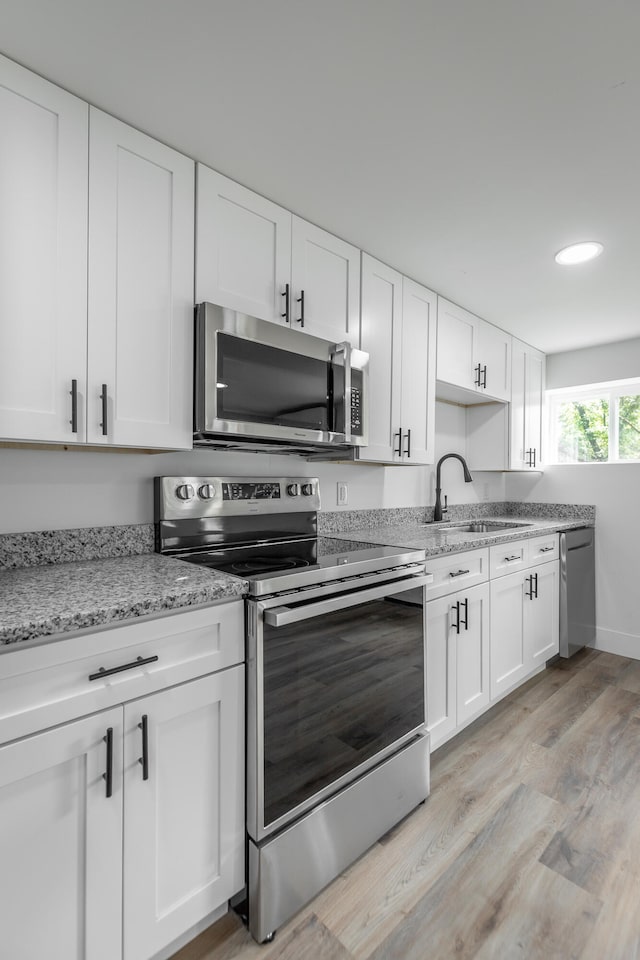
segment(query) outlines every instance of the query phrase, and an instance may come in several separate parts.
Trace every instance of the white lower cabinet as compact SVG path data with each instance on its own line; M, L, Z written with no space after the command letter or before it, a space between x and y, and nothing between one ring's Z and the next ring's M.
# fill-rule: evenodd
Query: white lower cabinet
M559 570L557 561L550 561L491 581L491 700L496 699L514 687L559 651Z
M483 583L464 591L427 602L427 725L431 739L431 749L435 748L487 707L490 701L489 680L489 584Z
M241 600L229 604L121 626L98 633L0 655L0 689L17 689L21 697L0 705L0 875L0 956L17 960L53 956L71 960L141 960L169 956L203 927L226 911L228 900L244 886L244 675ZM47 716L50 725L63 715L60 704L66 704L66 722L38 732L38 717ZM68 719L74 705L89 716ZM217 672L197 674L208 666ZM14 737L21 728L29 735Z
M124 855L124 960L146 960L214 911L244 885L244 807L236 801L244 793L244 667L238 666L125 705L124 774L125 778ZM145 725L147 748L143 749ZM147 767L139 762L146 755Z
M120 956L122 932L122 853L123 787L121 774L113 777L111 797L107 797L107 784L103 776L107 770L107 730L111 730L113 748L112 768L122 766L122 708L115 708L0 747L0 937L2 957L13 958L61 957L65 960L112 960Z

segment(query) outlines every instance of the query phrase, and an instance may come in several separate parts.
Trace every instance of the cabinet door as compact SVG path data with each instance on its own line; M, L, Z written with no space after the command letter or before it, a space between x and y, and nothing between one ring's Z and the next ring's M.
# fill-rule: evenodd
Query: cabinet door
M437 342L437 361L436 374L438 379L475 392L477 388L474 366L476 353L476 332L479 318L443 298L438 296L437 317L438 321Z
M291 281L291 214L286 210L205 166L197 164L196 260L196 302L208 301L258 318L283 324L287 321L285 315L285 285Z
M113 960L121 955L122 863L122 708L116 708L16 742L0 748L0 925L1 955L7 958L30 958L59 957L68 960ZM112 796L107 798L105 780L107 747L103 739L111 727L113 737Z
M500 578L490 583L491 621L490 667L491 677L491 699L495 699L510 689L523 679L530 670L525 645L523 622L524 582L525 573L521 572Z
M530 670L540 666L557 653L559 649L559 566L558 561L542 564L527 572L528 576L536 577L533 597L524 596L524 625L526 654ZM526 593L532 592L527 588Z
M402 455L403 461L413 464L428 464L434 462L435 439L436 310L436 294L406 278L402 279L402 356L401 379L401 423L403 430Z
M401 370L402 275L367 255L362 254L362 349L369 353L369 445L359 450L359 459L374 462L391 462L402 457L394 451L400 450L400 431L403 426L400 422Z
M90 120L89 241L89 319L87 433L88 442L151 447L192 448L193 211L194 165L189 159L102 112L91 107ZM105 384L107 424L105 432L101 394Z
M454 624L456 620L456 601L459 595L455 595L427 602L426 607L426 622L427 728L430 734L430 745L433 750L455 732L457 724L456 635Z
M525 420L525 434L527 448L534 450L534 466L539 469L543 462L542 439L542 422L544 407L545 359L544 354L529 347L527 355L527 370Z
M124 765L126 782L124 860L124 960L147 960L223 904L244 885L244 666L237 666L125 705ZM148 744L146 781L143 759L143 717L146 717Z
M88 109L84 102L0 56L0 338L0 438L71 442L84 439L85 424L80 405L86 390L87 193ZM77 382L79 416L76 433L72 429L72 379Z
M542 420L544 407L545 355L514 337L512 347L512 399L510 412L511 454L510 460L512 469L524 469L533 468L535 451L535 467L539 468L542 463Z
M360 339L360 250L312 224L293 215L292 222L292 305L291 326L295 329L302 329L312 335L334 342L349 341L353 347L359 347Z
M474 368L479 364L481 368L480 384L477 390L488 397L506 401L511 401L511 359L512 337L500 329L480 319L477 326L476 352L474 362Z
M461 726L486 708L490 701L489 610L489 583L484 583L468 591L454 596L450 601L460 601L460 627L456 637L457 650L456 654L457 670L457 726Z

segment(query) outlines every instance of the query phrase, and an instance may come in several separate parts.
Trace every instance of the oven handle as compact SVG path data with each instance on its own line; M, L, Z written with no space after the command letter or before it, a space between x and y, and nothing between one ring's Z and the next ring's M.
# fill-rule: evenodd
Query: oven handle
M264 620L269 626L278 627L307 620L315 617L345 609L388 596L393 596L404 591L433 583L434 574L423 574L408 579L389 583L357 592L330 598L303 606L286 607L288 606L275 607L264 611Z

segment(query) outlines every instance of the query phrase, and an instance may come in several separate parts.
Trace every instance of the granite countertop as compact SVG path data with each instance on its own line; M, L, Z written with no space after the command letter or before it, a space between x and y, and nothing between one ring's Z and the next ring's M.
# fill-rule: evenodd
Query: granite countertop
M397 546L425 550L428 557L449 553L455 553L505 542L594 525L583 517L551 519L547 518L519 517L512 515L502 517L496 516L479 518L487 522L501 522L510 524L509 528L490 532L474 533L457 529L450 524L458 522L462 523L470 521L445 521L441 523L428 523L384 525L349 531L344 533L332 532L326 535L334 539L351 540L380 545Z
M143 555L25 567L0 571L0 651L11 649L11 645L41 637L47 637L214 601L242 597L246 591L245 580L156 554Z

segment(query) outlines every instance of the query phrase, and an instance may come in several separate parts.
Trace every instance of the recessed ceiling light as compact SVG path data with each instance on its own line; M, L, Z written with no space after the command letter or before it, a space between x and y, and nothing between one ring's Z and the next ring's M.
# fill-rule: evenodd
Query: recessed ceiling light
M560 250L555 256L555 261L561 265L577 265L598 257L603 252L603 245L596 241L587 241L570 245Z

